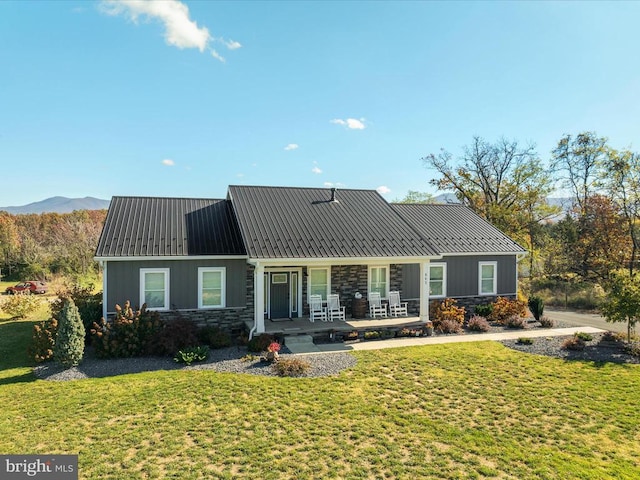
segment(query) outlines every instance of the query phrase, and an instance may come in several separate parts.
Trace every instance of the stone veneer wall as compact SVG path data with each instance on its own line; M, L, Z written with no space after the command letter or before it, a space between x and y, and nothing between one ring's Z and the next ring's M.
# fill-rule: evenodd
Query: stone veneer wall
M201 310L197 309L160 312L161 319L169 321L184 318L188 319L194 322L199 326L217 326L226 331L232 335L237 335L246 329L246 321L253 322L254 318L254 267L247 264L246 277L246 307L235 307L220 309L209 309Z

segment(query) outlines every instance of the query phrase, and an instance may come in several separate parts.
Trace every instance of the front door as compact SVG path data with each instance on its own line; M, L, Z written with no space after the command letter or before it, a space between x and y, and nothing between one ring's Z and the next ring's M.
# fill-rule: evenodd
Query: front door
M279 319L290 318L290 272L271 272L270 299L270 307L271 319Z

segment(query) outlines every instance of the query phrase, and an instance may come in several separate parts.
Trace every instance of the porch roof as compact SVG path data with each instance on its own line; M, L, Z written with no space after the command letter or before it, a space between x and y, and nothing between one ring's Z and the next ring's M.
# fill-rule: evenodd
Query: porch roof
M396 213L390 205L374 190L341 189L336 191L324 188L301 188L245 186L230 186L228 196L235 213L243 240L250 258L265 259L318 259L434 257L439 255L422 236ZM336 196L332 202L332 194Z

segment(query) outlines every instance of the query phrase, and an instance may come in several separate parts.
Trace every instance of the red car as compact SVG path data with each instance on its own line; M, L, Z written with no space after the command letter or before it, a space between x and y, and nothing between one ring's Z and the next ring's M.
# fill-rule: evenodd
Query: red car
M22 282L13 286L8 287L5 291L6 294L26 293L28 294L30 293L43 294L47 292L47 285L45 282L37 281L25 281L27 282Z

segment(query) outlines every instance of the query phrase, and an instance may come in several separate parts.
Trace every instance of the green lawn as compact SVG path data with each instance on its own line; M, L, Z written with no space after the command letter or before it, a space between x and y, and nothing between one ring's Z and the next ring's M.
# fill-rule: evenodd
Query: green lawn
M32 380L23 352L31 322L0 323L0 446L1 453L79 453L80 478L243 478L254 479L357 478L440 478L585 479L640 478L640 414L639 410L640 372L639 366L569 362L519 353L489 342L394 349L355 353L359 365L337 377L314 379L271 378L200 371L153 372L111 378L59 383Z

